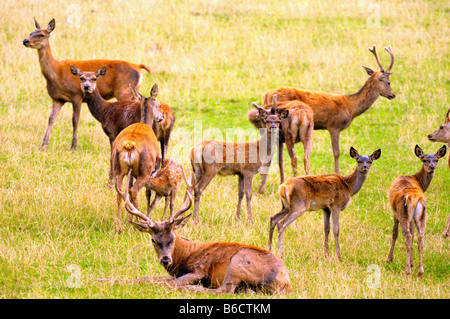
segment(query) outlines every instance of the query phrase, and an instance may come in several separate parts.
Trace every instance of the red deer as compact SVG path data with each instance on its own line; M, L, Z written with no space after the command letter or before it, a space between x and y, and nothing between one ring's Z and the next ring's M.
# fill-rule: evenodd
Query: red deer
M298 177L290 179L280 186L279 193L281 197L282 205L281 211L271 216L270 221L268 245L270 251L271 249L273 232L276 225L278 229L278 255L283 257L283 235L287 226L301 216L307 211L316 211L322 209L324 218L324 253L327 258L328 254L328 237L330 229L330 216L332 220L336 255L339 261L341 261L339 245L339 218L340 212L347 208L350 203L352 196L358 193L366 179L373 161L378 159L381 155L381 150L374 151L371 156L361 155L352 146L350 149L350 156L357 161L357 167L349 176L342 176L338 174Z
M339 173L339 156L340 152L339 145L339 138L341 131L349 127L354 118L367 111L377 99L380 95L390 100L396 98L391 88L389 78L394 62L394 53L390 46L384 49L390 54L391 58L390 65L385 71L377 54L375 45L368 50L374 54L380 71L374 71L369 68L365 67L364 68L370 77L356 94L346 95L339 93L326 93L288 88L280 88L269 91L265 94L263 99L265 104L270 103L274 94L278 96L278 101L284 101L299 100L307 104L312 108L314 115L314 130L320 130L326 129L330 133L335 165L335 173Z
M155 198L148 208L147 217L151 217L151 213L161 197L165 197L165 203L164 212L162 218L164 219L170 199L170 214L169 218L172 217L175 203L176 195L181 184L183 178L188 189L191 187L191 183L186 180L183 165L175 159L169 158L162 163L161 168L156 174L155 176L152 176L146 186L148 192L155 191ZM149 193L148 198L151 197Z
M287 268L281 260L268 251L252 246L243 244L218 242L208 243L192 242L177 235L175 230L184 226L191 214L185 217L177 218L191 207L191 197L189 192L186 193L186 200L182 207L167 221L155 222L135 208L129 199L126 189L122 194L125 200L125 207L129 213L139 218L138 222L131 222L138 230L150 234L153 246L157 254L159 262L171 276L142 277L134 279L98 279L102 281L125 282L163 282L177 289L199 292L218 293L226 293L231 294L237 291L248 288L267 293L286 293L292 289ZM203 286L198 285L200 282Z
M124 176L128 173L136 179L129 191L132 200L135 206L137 206L137 195L140 189L148 183L152 175L158 167L160 163L160 152L157 143L157 139L153 130L151 127L154 120L153 107L149 107L148 103L141 103L142 109L140 113L142 115L141 122L135 123L128 126L119 133L113 143L111 154L111 164L113 175L116 185L116 189L121 189ZM117 222L116 229L118 233L122 232L121 218L120 213L120 206L122 197L118 192L117 199ZM150 192L146 192L148 207L150 200ZM127 180L131 183L131 177Z
M265 131L259 141L253 142L244 142L240 143L211 141L203 141L191 149L191 164L195 176L194 195L194 222L198 222L198 216L200 199L202 193L211 181L217 174L224 175L238 175L239 179L238 203L236 214L237 218L240 218L241 203L245 192L247 203L247 208L248 222L252 221L251 207L252 187L253 176L259 171L264 182L260 183L265 185L265 182L273 153L273 144L277 142L281 120L288 116L289 111L285 110L281 115L275 113L276 101L275 101L271 110L267 111L262 108L255 103L252 104L259 112L259 116L265 121Z
M428 139L433 142L436 142L447 143L450 148L450 107L446 114L446 116L444 122L439 128L439 129L432 133L428 135ZM445 237L450 237L450 215L448 221L442 236ZM450 155L448 161L449 169L450 167Z
M140 109L150 110L153 116L152 125L163 121L163 115L160 111L161 104L155 100L158 94L158 86L156 83L152 88L150 97L146 98L139 94L139 102L131 101L123 101L111 102L103 99L99 92L97 84L98 79L106 75L106 65L95 72L86 71L82 71L70 64L72 74L80 77L81 89L83 93L85 102L86 102L91 113L101 124L104 132L108 136L111 148L115 139L120 132L131 124L139 122L144 122L145 115ZM112 169L111 167L109 180L109 184L112 185ZM135 91L131 88L134 93Z
M398 229L399 223L406 242L407 257L405 271L406 276L410 275L413 262L412 247L413 241L414 223L417 229L418 235L417 246L418 244L419 259L418 276L421 277L424 272L422 257L423 249L423 239L427 217L425 192L430 185L437 167L438 160L446 155L446 146L441 147L436 154L424 154L420 147L416 144L415 149L415 155L422 161L422 166L417 174L409 176L400 176L395 179L388 192L389 201L394 217L394 223L392 237L392 243L388 257L387 262L392 262L394 257L394 250L395 244L398 234Z
M105 65L107 66L108 74L98 82L98 86L100 94L103 98L108 99L115 97L119 100L132 100L133 98L129 84L138 91L141 81L140 69L144 69L150 73L150 69L146 66L142 64L135 64L123 61L115 60L97 60L75 61L66 60L60 61L54 59L50 47L49 40L51 32L55 29L55 19L51 20L46 29L40 27L35 19L35 24L36 30L31 33L29 37L23 40L23 44L29 48L37 49L41 71L47 82L47 90L53 102L51 114L48 121L48 126L41 147L42 151L46 149L49 143L50 133L54 123L63 105L67 102L72 103L73 109L73 136L71 149L76 150L78 141L77 132L80 113L83 100L83 94L77 78L72 75L69 69L69 65L73 65L80 69L87 71L94 72Z
M304 162L305 174L309 176L310 162L310 158L312 143L312 133L314 128L313 113L312 109L306 104L295 100L293 101L277 103L277 107L280 111L287 110L289 111L289 116L281 122L281 135L279 139L279 152L278 154L281 183L285 182L284 181L283 156L283 146L285 142L290 158L294 177L297 177L297 158L294 147L295 143L302 142L304 149ZM250 122L257 128L264 128L264 121L258 116L260 115L252 110L248 114ZM264 109L268 109L271 105L266 105ZM260 189L264 191L264 185L261 185Z

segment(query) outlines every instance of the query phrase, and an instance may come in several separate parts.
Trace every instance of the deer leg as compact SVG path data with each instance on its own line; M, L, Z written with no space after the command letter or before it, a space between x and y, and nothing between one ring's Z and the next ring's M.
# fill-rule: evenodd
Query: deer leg
M202 193L204 190L215 176L217 174L218 170L216 171L207 173L205 171L195 186L194 191L194 223L198 223L199 206Z
M48 120L48 124L44 137L43 141L41 145L41 150L46 150L47 146L48 147L50 135L53 125L57 117L60 112L62 107L65 103L66 102L54 101L53 102L52 110Z
M335 250L336 256L339 261L343 261L341 259L339 244L339 217L340 211L338 210L332 210L331 215L332 220L333 224L333 230L335 246Z
M280 184L284 183L284 144L281 139L279 139L278 148L278 160L280 175Z
M339 153L340 155L339 141L340 131L338 130L329 130L331 138L331 141L333 152L335 167L335 173L338 174L340 173L339 164Z
M244 178L242 174L239 174L238 177L239 181L238 182L238 201L236 215L237 219L241 219L240 218L241 205L244 194Z
M324 256L327 258L329 256L328 247L328 240L330 229L330 219L331 213L329 209L327 208L323 210L324 224Z
M80 114L81 110L82 100L81 98L76 98L72 100L73 110L72 125L73 123L73 136L72 141L71 150L76 150L77 148L78 137L77 134L78 127Z
M247 222L252 223L251 201L252 195L252 185L253 177L254 175L250 173L251 174L244 174L244 182L243 180L244 186L244 190L246 198L247 206Z
M278 254L282 259L283 255L283 238L284 232L288 225L304 214L304 213L307 209L306 205L302 203L298 205L293 205L290 210L289 214L288 214L279 221L277 225L278 227Z
M405 276L409 276L411 272L412 254L412 236L410 230L410 223L407 221L403 221L400 223L403 235L405 239L406 245L407 256L405 270Z
M260 173L261 179L261 183L258 189L258 193L260 194L264 194L265 190L265 185L267 181L268 175L269 174L266 174Z
M155 192L155 196L151 204L151 205L148 206L147 217L150 217L156 205L159 201L161 198L161 196L156 193Z
M118 192L117 194L117 208L116 227L116 231L119 235L122 231L121 218L121 205L122 197ZM123 177L126 175L123 173L122 172L117 180L117 186L119 190L122 190Z
M170 209L170 214L169 218L172 217L174 211L176 195L177 193L177 189L173 189L170 194L169 199L170 197L170 206L169 211ZM166 198L166 205L164 211L164 215L166 210L167 204L167 196Z
M275 214L270 217L269 231L268 244L268 248L269 252L271 250L273 233L276 225L277 225L279 221L283 218L289 213L289 209L283 207L281 211Z
M442 236L442 237L446 238L444 237L450 237L450 216L449 214L449 218L443 233Z
M301 138L304 149L304 162L305 174L309 176L310 166L310 158L312 146L312 140L313 124L311 124L305 131L305 132Z
M398 219L394 217L394 223L392 235L392 241L390 250L387 261L389 263L393 261L394 257L394 249L398 234L399 219L398 221Z
M422 218L418 221L416 221L416 225L418 233L418 237L417 242L419 259L418 274L419 278L420 276L421 278L424 273L423 260L423 239L425 227L425 218Z
M291 165L293 170L293 174L295 178L297 175L297 167L298 159L295 153L295 146L294 141L290 138L286 138L285 143L286 141L286 147L291 160Z

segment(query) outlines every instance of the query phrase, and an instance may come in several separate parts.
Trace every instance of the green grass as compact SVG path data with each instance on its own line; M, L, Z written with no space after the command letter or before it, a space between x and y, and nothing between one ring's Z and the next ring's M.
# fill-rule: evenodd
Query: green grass
M218 298L210 295L172 291L156 285L105 284L97 282L95 278L128 278L166 274L157 261L148 236L127 226L121 235L115 234L116 192L107 188L109 143L99 124L83 105L79 131L79 146L76 152L69 151L72 133L70 104L65 105L53 129L47 152L39 151L51 107L35 51L24 47L21 42L33 29L33 15L43 26L56 17L56 28L51 37L53 55L58 59L120 59L149 65L153 72L145 75L141 91L146 96L154 82L159 82L160 100L173 107L177 120L168 155L187 163L187 153L193 142L189 135L199 120L203 129L215 128L224 135L227 128L253 129L246 117L252 101L260 103L262 94L269 89L286 86L331 92L355 93L367 79L361 64L375 69L376 63L367 48L376 43L383 64L388 64L388 55L381 47L391 44L397 57L391 80L396 97L392 102L380 97L368 112L357 118L341 136L341 172L348 175L356 165L347 153L352 145L362 154L369 154L378 148L382 148L382 157L373 164L369 177L349 207L342 213L340 238L342 262L323 257L323 221L321 212L306 213L285 231L285 262L290 272L294 292L276 298L450 298L450 241L440 237L449 214L450 176L446 162L442 159L427 195L428 214L424 250L425 278L417 279L417 250L414 251L416 263L411 278L404 278L405 249L403 236L399 235L394 262L386 264L393 222L386 195L389 185L398 175L415 173L421 165L412 150L417 143L427 152L436 152L440 145L429 142L426 137L440 124L449 105L449 4L444 1L356 1L295 2L268 0L255 2L187 1L112 1L101 3L87 1L73 5L7 0L0 3L0 81L0 298ZM190 222L179 234L195 241L235 241L266 248L269 217L281 208L278 194L279 174L274 172L269 178L265 195L255 194L261 177L255 177L252 203L254 225L234 219L237 197L237 177L216 177L204 193L200 208L200 224L196 227ZM311 161L311 174L332 173L333 165L329 134L324 131L314 131ZM81 288L69 288L70 264L81 268ZM370 264L380 270L380 287L372 288L366 282L371 277ZM380 13L379 28L366 22L374 12ZM285 153L286 175L292 176L288 157ZM300 144L295 148L300 159L304 154ZM271 297L263 295L241 295L246 298ZM144 206L144 194L140 192L140 204ZM330 252L334 255L331 237Z

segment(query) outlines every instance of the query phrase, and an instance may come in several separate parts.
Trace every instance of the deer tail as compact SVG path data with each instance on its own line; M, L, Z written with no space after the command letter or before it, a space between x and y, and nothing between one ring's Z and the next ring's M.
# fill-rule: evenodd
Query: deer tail
M131 140L125 140L122 145L123 148L129 151L130 151L134 150L136 146L136 142Z
M150 75L151 73L151 71L149 67L143 64L139 64L138 66L142 69L145 69Z
M279 192L284 209L285 208L289 208L290 206L290 187L284 184L281 184L279 188Z

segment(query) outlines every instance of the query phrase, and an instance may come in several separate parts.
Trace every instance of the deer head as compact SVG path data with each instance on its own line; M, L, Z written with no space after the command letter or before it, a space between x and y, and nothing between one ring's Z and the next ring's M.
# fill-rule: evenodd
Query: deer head
M163 115L160 110L161 108L161 103L156 100L158 93L158 85L156 82L152 87L150 95L148 98L143 96L138 92L130 85L129 86L134 97L139 101L141 108L141 122L146 123L150 123L149 114L148 110L151 109L153 110L153 120L158 123L164 119Z
M352 147L351 147L349 152L351 157L356 160L358 164L357 169L358 172L362 174L366 174L369 172L371 165L373 161L378 159L381 155L381 150L379 149L374 152L369 156L365 155L359 155L357 150Z
M97 86L97 82L98 78L105 75L106 73L106 65L102 67L98 70L96 72L82 71L76 67L70 64L70 68L73 75L81 77L80 78L81 89L84 94L89 93L87 94L91 94L96 90Z
M443 124L441 125L440 125L439 129L432 133L428 135L428 139L433 142L435 142L450 143L450 107L448 111L447 111L445 119Z
M281 120L286 119L289 115L289 111L285 109L277 110L277 96L273 95L272 99L273 103L270 111L268 111L254 102L252 104L258 111L260 117L264 122L267 130L272 133L276 130L280 128Z
M423 169L424 167L425 172L429 174L434 172L436 170L439 159L446 155L446 147L445 145L438 150L436 154L424 154L423 150L417 145L415 147L415 155L420 159L423 164Z
M392 73L391 72L394 62L394 54L391 46L383 48L390 54L391 59L389 67L385 71L382 65L378 55L376 51L376 47L374 44L369 50L375 57L377 64L379 68L379 71L374 71L368 67L362 66L366 71L368 75L372 77L380 95L389 99L390 100L395 98L395 95L392 90L390 86L390 82L389 77Z
M52 19L49 23L46 29L42 29L34 17L34 21L36 30L31 33L29 37L23 40L23 45L29 48L37 49L41 49L48 45L50 34L54 29L55 27L55 19Z
M158 256L159 261L162 266L167 267L171 265L173 261L172 255L174 250L176 235L174 231L185 226L191 214L183 217L178 217L190 209L192 202L192 197L188 189L186 192L185 201L178 211L174 213L172 217L168 221L154 222L144 214L137 209L131 202L128 195L129 187L129 182L132 170L130 170L125 184L126 188L124 192L118 189L118 184L116 180L116 190L121 195L125 202L125 207L128 212L138 218L138 222L129 221L132 225L140 231L150 233L153 246Z

